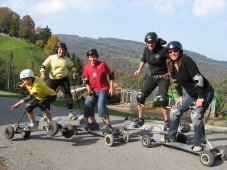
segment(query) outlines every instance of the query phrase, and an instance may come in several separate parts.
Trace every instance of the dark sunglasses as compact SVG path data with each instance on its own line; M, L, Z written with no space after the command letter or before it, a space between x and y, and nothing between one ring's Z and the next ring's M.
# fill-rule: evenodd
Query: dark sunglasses
M171 52L175 53L179 52L179 49L172 49L168 50L168 53L173 53Z

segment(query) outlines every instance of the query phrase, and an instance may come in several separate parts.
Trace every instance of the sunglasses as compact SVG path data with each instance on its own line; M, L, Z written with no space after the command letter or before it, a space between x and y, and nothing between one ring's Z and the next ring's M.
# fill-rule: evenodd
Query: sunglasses
M168 53L173 53L171 52L175 53L179 52L179 49L172 49L168 50Z

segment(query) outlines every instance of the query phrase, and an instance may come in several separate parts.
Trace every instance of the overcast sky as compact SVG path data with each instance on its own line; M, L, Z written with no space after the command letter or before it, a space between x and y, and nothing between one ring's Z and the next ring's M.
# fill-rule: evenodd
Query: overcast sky
M213 59L223 61L227 61L227 0L0 0L0 7L8 7L21 16L30 15L34 21L36 26L44 27L49 26L53 34L70 34L95 38L107 38L109 37L143 42L146 33L153 31L160 37L168 41L167 42L175 40L180 41L185 49L199 53Z

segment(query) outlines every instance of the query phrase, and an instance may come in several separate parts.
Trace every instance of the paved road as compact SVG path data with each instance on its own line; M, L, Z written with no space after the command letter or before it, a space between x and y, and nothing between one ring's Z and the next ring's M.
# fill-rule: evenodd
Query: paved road
M4 130L7 125L16 123L21 117L24 110L22 106L18 110L12 111L8 108L19 99L6 98L0 97L0 156L4 157L4 158L9 170L20 169L31 169L36 170L40 169L45 170L66 170L73 169L84 170L91 169L96 170L100 169L113 170L119 169L123 170L136 169L149 169L170 170L175 169L205 170L210 168L204 166L199 162L199 157L191 154L161 146L153 148L144 148L141 143L140 136L146 132L138 131L130 131L131 139L129 143L118 143L111 147L104 146L104 139L100 137L81 132L80 134L68 139L64 138L59 132L55 137L50 137L44 132L40 132L32 133L28 140L24 140L18 133L11 142L4 138ZM227 145L227 132L211 131L207 131L207 136L214 145ZM52 106L53 115L67 115L66 109L64 108ZM227 161L218 161L211 169L226 170L227 168ZM111 116L112 122L114 126L121 125L123 124L123 118L115 117ZM76 120L66 123L77 124ZM189 138L193 137L191 132L187 134ZM27 117L24 117L23 122L27 121ZM37 109L36 112L40 112ZM98 121L101 122L100 118Z

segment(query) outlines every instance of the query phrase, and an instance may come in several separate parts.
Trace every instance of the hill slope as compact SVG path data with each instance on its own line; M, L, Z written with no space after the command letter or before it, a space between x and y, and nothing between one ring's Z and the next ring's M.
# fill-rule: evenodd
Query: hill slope
M9 56L12 56L12 61L11 66L12 66L11 70L14 74L15 80L16 83L19 79L19 74L23 69L27 69L28 68L33 70L35 74L39 74L39 68L42 62L44 61L45 57L43 50L35 46L35 45L18 38L7 37L5 36L0 36L0 57L6 64L2 65L2 67L5 67L5 73L0 73L3 75L7 75L8 70L6 65L10 63L9 62L11 57ZM2 76L2 79L5 79L6 76Z
M75 35L71 35L59 34L60 39L67 44L70 52L74 52L78 56L80 56L86 60L86 57L85 57L87 49L92 48L96 48L99 50L101 58L109 64L114 70L118 70L130 73L134 72L137 68L139 64L143 51L145 44L140 42L110 38L103 38L93 39L95 38L82 37ZM208 78L214 79L227 78L227 62L221 61L217 61L206 57L206 56L193 52L186 50L183 51L190 56L195 60L199 67L201 72Z

